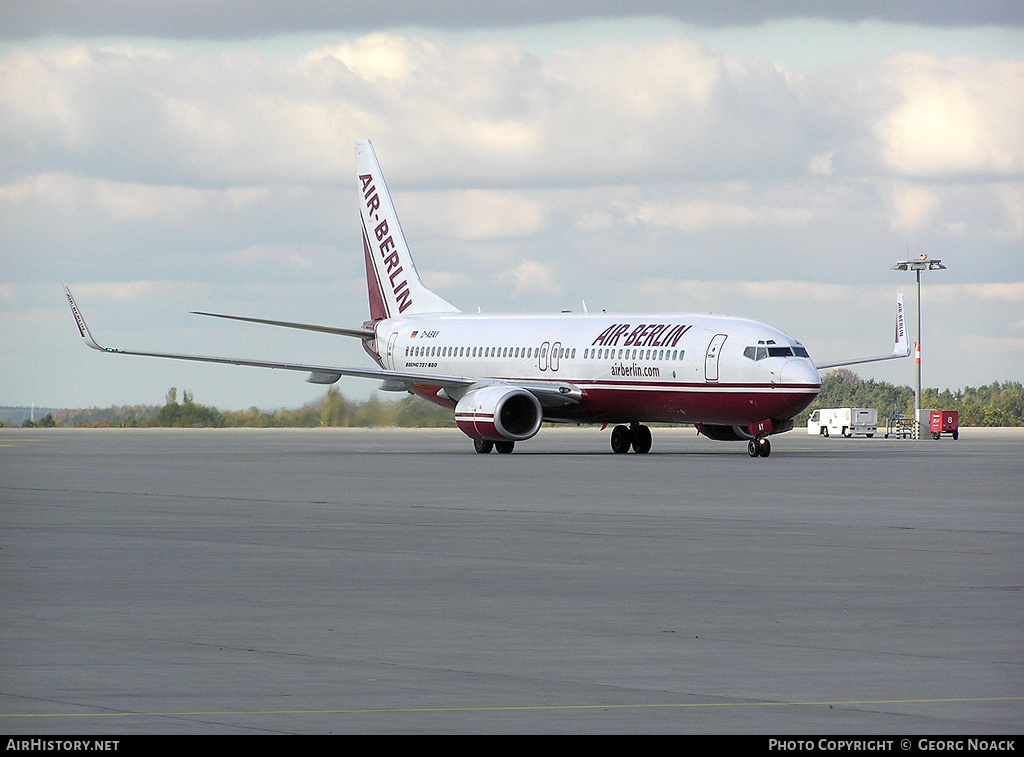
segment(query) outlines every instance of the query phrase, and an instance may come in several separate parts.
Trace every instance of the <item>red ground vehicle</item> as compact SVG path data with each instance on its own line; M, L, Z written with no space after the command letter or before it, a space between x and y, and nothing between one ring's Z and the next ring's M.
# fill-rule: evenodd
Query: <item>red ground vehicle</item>
M934 410L930 412L930 429L933 439L938 440L943 433L950 433L955 441L959 436L959 422L958 411L948 410Z

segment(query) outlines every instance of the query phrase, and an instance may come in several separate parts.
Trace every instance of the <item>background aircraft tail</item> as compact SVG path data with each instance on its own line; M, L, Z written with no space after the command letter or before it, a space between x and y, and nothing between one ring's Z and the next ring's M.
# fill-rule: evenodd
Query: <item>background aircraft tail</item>
M360 196L360 211L371 319L375 321L399 316L426 313L459 312L457 308L424 286L420 279L407 244L372 145L369 140L357 140L355 144Z

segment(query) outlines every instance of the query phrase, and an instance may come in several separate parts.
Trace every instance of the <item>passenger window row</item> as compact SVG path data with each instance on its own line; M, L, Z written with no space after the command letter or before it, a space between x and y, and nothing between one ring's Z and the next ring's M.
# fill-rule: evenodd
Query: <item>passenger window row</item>
M515 347L459 347L437 346L406 346L405 357L451 357L520 358L531 359L534 354L533 348ZM583 359L676 360L684 360L684 350L676 350L595 348L583 350ZM561 359L573 359L576 355L576 348L559 347L557 357ZM535 351L540 355L541 347ZM543 357L547 354L546 348Z
M670 360L675 361L684 359L684 350L631 349L597 348L588 350L584 350L583 359L621 359L644 360Z
M405 357L474 357L497 358L532 358L534 352L533 348L521 347L466 347L444 346L406 346L405 351Z

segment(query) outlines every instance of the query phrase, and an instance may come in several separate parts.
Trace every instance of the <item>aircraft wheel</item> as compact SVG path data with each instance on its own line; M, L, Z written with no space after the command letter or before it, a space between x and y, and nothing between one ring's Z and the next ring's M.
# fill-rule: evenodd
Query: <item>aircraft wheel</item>
M611 437L611 445L613 452L620 454L628 452L631 446L630 431L628 427L623 425L618 425L613 430Z
M755 458L760 455L760 451L757 444L752 438L748 443L748 453L750 457Z
M491 452L494 446L492 441L481 439L474 439L474 448L477 453L483 454L487 454Z
M639 425L631 430L631 444L633 451L639 454L645 454L649 452L652 446L652 435L649 427L643 425Z
M761 457L768 457L771 453L771 445L769 439L765 438L759 438L758 443L759 453Z
M500 441L494 443L495 448L499 454L509 454L513 452L515 444L515 441Z

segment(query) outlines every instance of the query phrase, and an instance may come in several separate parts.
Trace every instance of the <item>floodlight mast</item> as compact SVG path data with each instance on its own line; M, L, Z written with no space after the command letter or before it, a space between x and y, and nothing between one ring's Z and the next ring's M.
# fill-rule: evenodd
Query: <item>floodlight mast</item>
M921 413L922 391L921 350L921 270L945 270L946 266L942 265L940 260L930 260L927 255L922 255L915 259L897 261L890 270L912 270L916 272L917 295L917 337L916 352L917 378L915 398L915 418L917 434L917 438L921 438Z

